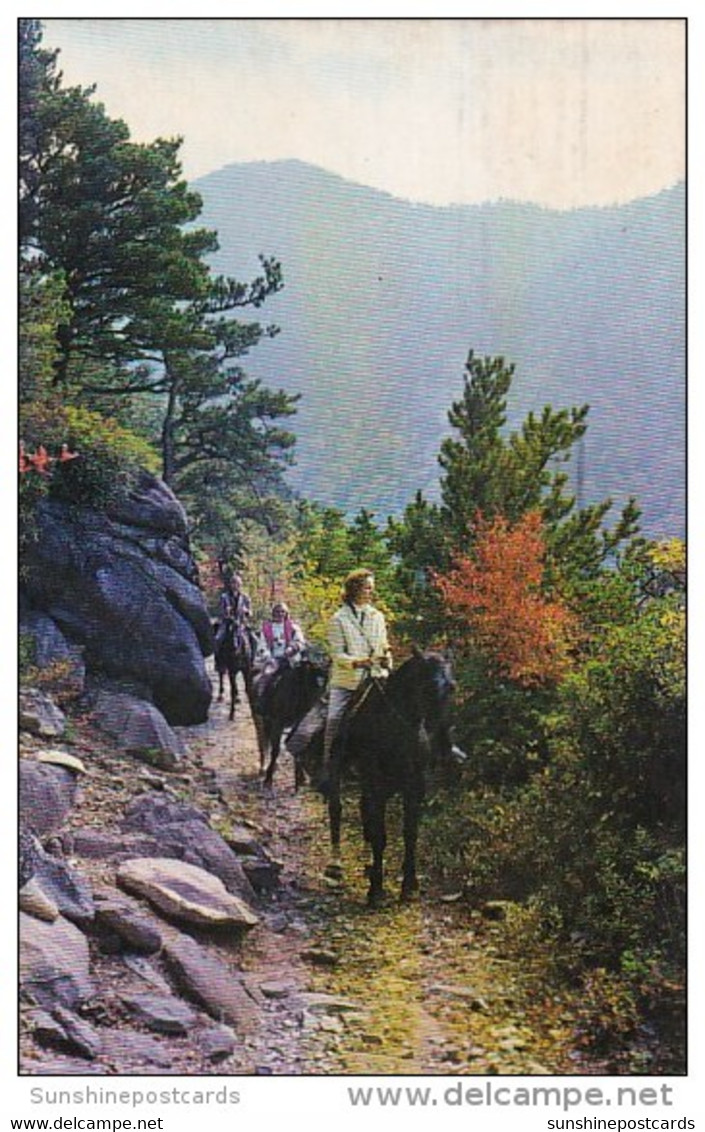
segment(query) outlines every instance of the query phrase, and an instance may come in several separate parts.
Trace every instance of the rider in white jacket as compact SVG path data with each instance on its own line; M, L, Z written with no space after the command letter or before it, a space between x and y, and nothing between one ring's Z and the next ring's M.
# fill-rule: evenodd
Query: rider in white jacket
M367 672L380 677L386 677L392 665L384 615L371 604L374 588L374 574L368 569L358 569L349 574L344 583L343 603L333 616L329 624L329 643L332 659L329 700L324 741L324 756L323 779L326 779L333 742L338 732L343 714L354 692Z

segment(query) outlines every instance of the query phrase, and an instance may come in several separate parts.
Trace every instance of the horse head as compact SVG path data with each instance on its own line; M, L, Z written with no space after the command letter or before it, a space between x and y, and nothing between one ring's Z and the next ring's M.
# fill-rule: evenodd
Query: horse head
M454 748L452 738L450 718L451 703L456 686L450 661L442 652L435 650L424 651L414 644L412 648L412 655L406 663L413 677L419 713L434 755L442 760L453 757Z

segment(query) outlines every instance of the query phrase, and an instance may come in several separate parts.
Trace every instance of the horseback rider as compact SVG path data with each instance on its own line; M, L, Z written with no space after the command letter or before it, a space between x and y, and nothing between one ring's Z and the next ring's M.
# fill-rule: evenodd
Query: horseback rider
M392 661L384 615L371 604L374 593L375 581L372 571L363 568L352 571L345 580L341 606L333 616L329 624L328 637L332 660L329 694L329 701L324 734L324 754L320 788L324 789L329 776L331 754L334 741L339 732L344 714L366 674L385 679L391 669Z
M284 602L278 601L272 607L270 619L266 619L262 624L262 635L271 658L277 661L299 657L304 649L306 642L302 629L291 617L288 607Z
M231 618L234 623L236 635L246 641L251 649L251 642L249 632L249 627L252 614L252 605L249 595L242 590L243 579L239 573L235 572L224 576L224 586L219 599L219 605L220 619L215 638L216 649L223 643L226 633L226 620Z
M272 607L270 618L263 621L261 631L260 647L258 651L257 664L259 670L255 684L257 694L261 698L272 684L278 672L287 664L296 664L301 658L306 646L306 641L301 626L291 618L287 605L279 600Z

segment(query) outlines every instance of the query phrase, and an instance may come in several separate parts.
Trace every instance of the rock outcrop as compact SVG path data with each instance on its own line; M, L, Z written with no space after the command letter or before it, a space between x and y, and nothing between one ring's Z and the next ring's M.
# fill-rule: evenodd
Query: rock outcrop
M197 583L197 572L189 550L185 513L172 492L157 478L145 472L126 498L109 504L104 512L53 499L41 500L36 513L37 538L28 546L23 562L23 610L20 631L33 637L38 664L64 658L75 662L80 655L88 673L133 683L143 690L170 724L189 725L206 721L212 691L203 660L212 650L212 632L207 610Z

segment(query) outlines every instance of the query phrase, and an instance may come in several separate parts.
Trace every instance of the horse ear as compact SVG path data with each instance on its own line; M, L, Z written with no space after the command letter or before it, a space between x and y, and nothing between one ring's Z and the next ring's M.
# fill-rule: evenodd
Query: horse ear
M413 656L419 658L423 656L423 651L416 643L412 643L412 652Z

